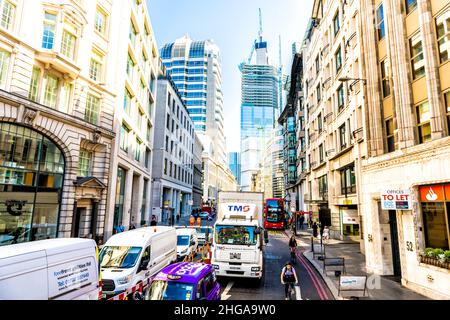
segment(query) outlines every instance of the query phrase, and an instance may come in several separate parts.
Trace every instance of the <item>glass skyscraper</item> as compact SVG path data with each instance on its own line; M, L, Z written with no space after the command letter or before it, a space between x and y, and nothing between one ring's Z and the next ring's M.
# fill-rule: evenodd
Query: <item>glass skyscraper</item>
M230 152L228 155L228 157L229 167L232 173L235 177L238 184L239 186L241 182L241 166L240 153L238 152Z
M176 86L179 93L188 110L195 127L196 132L200 135L206 135L213 142L215 158L221 163L226 164L226 159L224 129L223 100L222 85L221 62L220 50L217 45L210 40L200 41L194 41L186 36L171 43L165 44L161 50L161 58L163 63Z
M279 107L279 71L277 67L269 64L268 60L267 43L260 37L259 42L255 42L256 60L256 64L244 63L240 64L240 69L242 76L241 91L241 184L243 191L251 191L252 179L259 171L264 149L273 131Z

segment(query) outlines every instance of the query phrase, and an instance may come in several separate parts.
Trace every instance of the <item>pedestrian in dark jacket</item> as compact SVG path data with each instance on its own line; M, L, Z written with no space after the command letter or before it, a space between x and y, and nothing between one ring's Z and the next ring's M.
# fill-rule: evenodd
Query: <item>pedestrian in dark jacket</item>
M318 236L318 226L316 222L314 222L312 226L313 232L313 236L316 237Z

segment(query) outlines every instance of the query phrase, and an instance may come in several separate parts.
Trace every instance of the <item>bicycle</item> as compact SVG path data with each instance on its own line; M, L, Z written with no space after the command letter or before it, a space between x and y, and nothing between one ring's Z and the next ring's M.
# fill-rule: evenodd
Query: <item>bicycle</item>
M287 282L289 283L285 283L283 284L288 285L288 290L287 292L288 296L288 300L294 300L296 299L293 299L293 295L294 297L296 293L295 290L295 284L297 283L293 282Z

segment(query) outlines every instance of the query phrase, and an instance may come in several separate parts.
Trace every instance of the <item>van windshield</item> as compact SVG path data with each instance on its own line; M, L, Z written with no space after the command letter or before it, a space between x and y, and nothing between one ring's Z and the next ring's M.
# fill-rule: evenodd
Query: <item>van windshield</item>
M146 300L192 300L194 287L192 284L170 281L154 281L152 284L147 297L146 296Z
M134 267L137 261L142 249L141 247L117 246L106 246L101 249L100 255L100 266L103 268L129 268Z
M177 245L180 246L188 246L189 244L189 238L191 238L187 235L179 235L177 238Z
M255 227L247 226L216 226L216 240L217 244L245 245L255 245L257 242L257 237L255 234Z

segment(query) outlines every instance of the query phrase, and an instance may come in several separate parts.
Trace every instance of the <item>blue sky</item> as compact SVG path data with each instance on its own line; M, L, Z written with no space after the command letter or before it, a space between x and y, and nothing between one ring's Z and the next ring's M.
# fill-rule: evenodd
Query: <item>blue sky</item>
M187 34L194 40L212 39L220 47L222 58L223 87L224 97L225 129L228 151L239 151L240 129L240 74L238 66L241 62L248 59L254 39L258 36L259 24L259 17L258 8L262 9L263 27L263 36L268 43L271 62L278 63L278 36L281 35L282 45L282 56L285 73L289 71L291 44L302 40L312 8L312 0L147 0L151 19L157 43L160 49L163 45Z

